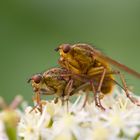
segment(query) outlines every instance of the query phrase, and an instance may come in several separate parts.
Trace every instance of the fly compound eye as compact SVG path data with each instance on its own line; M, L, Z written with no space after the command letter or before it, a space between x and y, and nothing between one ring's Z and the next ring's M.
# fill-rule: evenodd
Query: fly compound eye
M71 46L68 44L64 44L62 47L62 49L64 53L68 53L71 49Z
M41 82L42 78L43 77L39 74L35 75L32 77L32 79L36 84L39 84Z

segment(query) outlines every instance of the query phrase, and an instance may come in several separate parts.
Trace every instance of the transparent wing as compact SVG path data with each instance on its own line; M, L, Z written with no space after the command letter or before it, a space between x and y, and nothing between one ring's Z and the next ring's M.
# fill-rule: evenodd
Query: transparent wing
M110 64L117 67L122 70L125 71L130 74L138 78L140 78L140 73L139 73L132 69L123 64L122 64L119 62L103 54L99 51L94 49L93 54L97 59L100 58L98 59L102 59L106 61Z

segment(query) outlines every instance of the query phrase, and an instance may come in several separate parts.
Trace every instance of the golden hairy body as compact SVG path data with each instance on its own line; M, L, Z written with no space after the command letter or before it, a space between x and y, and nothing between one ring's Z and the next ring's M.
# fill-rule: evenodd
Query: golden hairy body
M95 103L98 107L104 110L106 109L101 105L101 100L106 94L111 93L111 92L114 86L114 84L118 84L125 92L127 97L134 103L138 105L136 100L131 96L128 90L125 80L123 76L119 70L113 70L111 69L111 65L118 67L118 68L127 72L139 78L140 78L140 74L134 70L120 63L105 55L98 50L91 46L87 44L74 44L76 45L63 44L56 49L56 51L59 51L60 55L59 63L61 67L60 68L56 68L50 69L45 72L41 74L37 74L33 76L29 79L29 83L30 81L32 82L32 86L36 96L37 103L40 104L40 96L41 94L48 95L52 95L54 94L61 98L62 96L63 100L65 96L68 101L70 95L71 96L76 93L80 90L86 91L86 96L83 107L84 106L87 100L89 90L90 91L94 92L94 97ZM118 75L122 81L122 85L121 85L116 81L115 80L113 75Z
M55 95L56 99L54 100L56 103L59 97L62 101L67 100L65 101L69 100L69 96L72 96L76 94L81 90L87 93L90 91L92 92L92 86L91 86L88 78L83 77L79 77L79 75L77 75L70 73L71 72L64 68L53 68L43 72L45 73L37 74L33 75L29 80L29 82L31 82L32 87L35 93L35 95L34 99L39 107L39 108L42 113L41 96L42 95ZM101 89L104 94L108 93L112 87L111 85L109 89L109 82L111 82L110 85L112 84L110 77L106 76L105 79L105 81ZM95 80L93 82L96 88L98 87L99 80L101 76L99 74L98 76L91 78ZM87 100L84 101L83 105L84 107L85 103Z
M87 85L82 88L83 89L79 88L79 87L85 83L86 82L77 79L76 81L76 77L74 78L70 72L66 69L65 68L61 68L55 67L57 68L53 68L46 71L41 74L36 74L32 76L29 80L29 82L31 82L34 92L39 92L40 94L47 95L56 95L58 97L63 97L68 95L69 92L69 95L73 95L75 93L74 90L76 90L78 87L79 89L77 92L80 90L84 90L90 85ZM70 83L71 80L73 80L72 87L69 86L71 86Z
M110 67L109 63L108 63L102 59L94 57L93 56L92 52L94 51L92 46L85 44L77 44L72 46L71 46L69 51L68 52L63 50L63 45L59 47L59 51L60 55L59 64L63 67L72 72L73 74L84 75L90 79L94 80L95 85L96 90L98 85L101 76L100 76L103 71L103 68L105 68L107 73L111 71L111 67ZM105 76L102 87L101 88L101 92L104 94L110 93L111 92L114 85L113 79L114 79L112 74L108 74L110 75L105 75Z
M123 76L119 70L113 70L111 69L111 65L112 65L133 75L139 78L140 78L140 73L139 73L132 69L105 55L94 47L90 45L86 44L83 44L79 43L81 44L76 44L72 45L68 44L63 44L59 46L59 47L54 50L59 51L60 56L59 63L61 67L65 68L70 71L73 75L78 75L79 77L80 78L84 80L85 78L90 84L89 89L93 90L96 105L101 108L104 109L104 108L101 103L100 100L105 94L111 93L112 90L114 86L114 83L119 85L125 92L127 97L134 103L137 103L134 99L129 93L125 80ZM122 82L122 86L116 81L115 80L113 75L118 75L120 78Z

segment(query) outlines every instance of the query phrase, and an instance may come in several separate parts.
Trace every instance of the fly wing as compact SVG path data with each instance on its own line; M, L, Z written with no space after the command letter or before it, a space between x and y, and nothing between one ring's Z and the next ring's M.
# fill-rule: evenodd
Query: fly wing
M103 54L99 51L94 49L93 54L97 59L101 59L108 62L110 64L117 67L122 70L125 71L130 74L138 78L140 78L140 73L139 73L132 69L123 64L122 64L119 62Z

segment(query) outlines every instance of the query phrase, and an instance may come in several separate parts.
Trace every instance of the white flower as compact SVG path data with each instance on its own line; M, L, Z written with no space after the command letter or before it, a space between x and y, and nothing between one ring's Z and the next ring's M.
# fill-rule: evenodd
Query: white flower
M22 117L19 123L18 128L18 134L19 136L24 138L26 140L30 140L34 139L35 140L39 140L39 138L47 138L47 135L44 134L47 134L48 132L48 136L50 132L45 129L44 128L48 126L50 121L50 116L48 115L46 115L46 106L44 109L42 114L39 112L35 110L31 112L29 111L33 108L29 107L25 110L25 114ZM42 135L43 133L44 135Z
M5 128L2 120L0 118L0 140L8 140L8 138L5 132Z
M67 111L67 104L62 106L60 100L56 105L53 101L48 103L46 100L46 105L43 105L43 110L42 114L38 111L36 109L29 114L30 107L27 108L22 116L19 124L18 125L18 136L24 138L24 140L33 140L31 139L38 140L76 140L130 140L135 138L140 132L140 108L129 101L129 100L122 91L115 90L115 96L113 95L106 96L102 101L102 103L106 108L105 112L96 107L94 102L86 104L85 108L81 108L83 104L84 100L84 95L80 95L74 103L69 102ZM140 97L135 97L138 98Z

